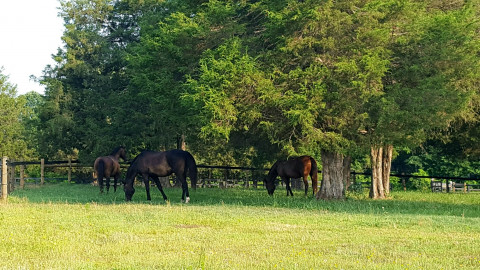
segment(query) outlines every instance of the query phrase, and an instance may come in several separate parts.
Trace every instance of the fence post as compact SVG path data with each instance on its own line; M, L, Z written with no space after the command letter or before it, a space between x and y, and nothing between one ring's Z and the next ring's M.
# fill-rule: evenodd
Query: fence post
M227 169L225 169L225 177L223 181L223 186L221 187L226 188L227 188L227 181L229 177L229 170Z
M21 164L23 165L20 165L20 188L23 189L24 189L25 182L24 175L24 171L25 165Z
M3 157L2 160L2 183L1 181L2 187L2 199L5 203L7 200L8 192L7 187L8 189L7 182L8 173L7 162L7 157Z
M250 178L249 180L246 176L245 178L246 178L245 184L245 188L249 188L250 186ZM251 170L251 177L252 181L254 177L254 172L255 171Z
M208 172L208 174L207 187L211 187L212 172L212 171L211 167Z
M71 183L72 179L72 165L71 158L68 158L68 183Z
M41 179L40 184L43 185L44 183L44 176L45 162L43 158L41 160Z

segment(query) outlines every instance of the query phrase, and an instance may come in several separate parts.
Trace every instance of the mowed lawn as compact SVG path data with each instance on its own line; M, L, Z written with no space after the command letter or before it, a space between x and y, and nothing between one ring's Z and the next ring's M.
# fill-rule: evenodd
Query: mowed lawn
M299 190L294 197L286 197L285 189L279 188L271 198L264 189L199 189L191 192L191 204L180 204L181 189L165 189L171 203L164 203L157 189L152 187L152 201L147 203L144 189L138 186L132 202L125 203L122 187L116 193L100 194L97 186L61 183L41 187L29 186L24 190L17 190L11 194L7 203L0 203L0 269L480 269L480 193L462 194L394 192L389 200L373 201L364 195L349 194L346 201L316 201L310 193L306 199Z

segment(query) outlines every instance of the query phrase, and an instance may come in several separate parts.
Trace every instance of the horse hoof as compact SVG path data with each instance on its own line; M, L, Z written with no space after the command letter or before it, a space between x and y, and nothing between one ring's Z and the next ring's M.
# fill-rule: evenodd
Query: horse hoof
M184 201L183 198L181 202L184 203L189 203L190 199L191 198L187 197L186 198Z

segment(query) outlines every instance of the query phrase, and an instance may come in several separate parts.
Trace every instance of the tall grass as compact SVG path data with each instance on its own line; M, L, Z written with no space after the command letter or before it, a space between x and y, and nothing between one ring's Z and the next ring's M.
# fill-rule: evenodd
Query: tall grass
M285 190L278 189L273 197L269 197L265 190L243 189L199 189L191 192L192 202L187 205L180 203L181 189L166 189L170 202L166 204L157 190L152 190L152 201L147 203L144 188L138 187L131 203L125 203L123 191L100 195L97 188L88 185L56 184L16 191L10 195L8 204L0 204L0 268L9 269L476 269L480 268L480 194L441 194L405 192L393 193L390 199L381 201L368 200L365 194L350 194L346 201L316 201L311 194L306 198L298 191L293 198L287 198Z

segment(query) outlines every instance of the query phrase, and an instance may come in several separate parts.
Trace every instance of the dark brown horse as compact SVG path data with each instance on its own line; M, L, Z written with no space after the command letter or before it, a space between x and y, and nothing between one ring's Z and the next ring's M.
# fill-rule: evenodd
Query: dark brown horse
M130 201L135 191L133 184L137 174L141 174L146 188L147 200L151 200L150 192L149 177L153 180L162 194L164 200L167 201L167 197L162 188L159 178L160 177L170 176L173 172L182 185L182 202L188 203L190 200L187 182L186 179L188 172L191 182L192 188L196 189L197 175L197 168L196 163L193 157L189 152L180 150L171 150L163 152L144 151L137 156L132 162L127 172L124 188L126 201Z
M286 185L287 195L294 196L290 187L290 178L298 178L302 177L304 182L305 190L305 194L307 197L308 185L308 175L310 175L312 182L313 193L315 197L317 190L317 184L318 180L317 176L318 172L317 164L314 158L307 156L299 156L301 157L294 158L284 161L278 161L274 163L269 172L265 180L265 185L267 189L269 195L273 195L276 187L275 182L276 177L279 175Z
M103 179L105 176L106 182L106 188L108 193L110 186L110 177L113 176L114 180L114 189L115 193L118 179L120 175L120 166L118 161L120 157L126 162L126 154L125 147L119 146L114 149L110 155L106 156L102 156L97 158L94 163L94 167L95 173L97 177L98 184L100 188L100 192L103 193Z

